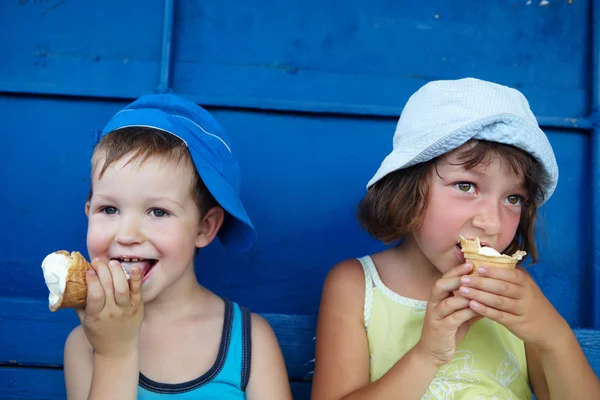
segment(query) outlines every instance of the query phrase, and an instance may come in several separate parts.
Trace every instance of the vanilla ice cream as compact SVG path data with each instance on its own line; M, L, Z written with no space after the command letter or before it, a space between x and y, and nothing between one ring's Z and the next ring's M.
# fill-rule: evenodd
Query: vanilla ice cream
M481 247L479 250L479 254L487 256L497 257L501 256L501 254L493 248L489 247Z
M49 304L52 308L62 296L65 290L66 284L66 279L70 262L69 257L63 254L55 253L51 253L45 257L42 263L42 268L45 281L50 292L49 297Z

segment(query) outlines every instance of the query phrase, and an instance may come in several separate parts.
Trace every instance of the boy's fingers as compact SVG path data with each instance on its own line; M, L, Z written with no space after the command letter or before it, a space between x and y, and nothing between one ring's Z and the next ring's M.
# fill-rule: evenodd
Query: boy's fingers
M114 295L116 304L122 307L129 306L131 302L130 297L129 285L127 279L123 270L119 262L115 260L111 260L108 265L110 270L114 287Z
M131 296L131 301L134 305L138 305L142 304L142 294L141 296L142 288L142 276L141 271L139 267L132 267L130 274L130 281L129 281Z
M96 273L99 281L104 291L104 295L105 299L104 301L106 305L111 305L115 303L114 296L114 292L112 275L110 270L107 264L99 260L95 260L96 268Z
M100 313L104 307L105 303L105 293L96 273L94 270L88 270L86 274L87 292L87 303L85 313L92 315L95 315Z

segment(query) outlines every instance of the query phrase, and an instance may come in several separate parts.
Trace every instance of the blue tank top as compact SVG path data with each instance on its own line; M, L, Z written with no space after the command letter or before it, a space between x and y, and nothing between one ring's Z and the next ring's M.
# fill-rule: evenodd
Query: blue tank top
M245 390L249 378L251 359L251 335L250 314L249 310L225 299L225 311L222 335L218 354L215 363L206 373L199 377L187 382L175 384L170 384L155 382L140 373L138 389L138 400L144 400L168 399L172 400L185 400L200 399L204 400L229 399L246 399Z

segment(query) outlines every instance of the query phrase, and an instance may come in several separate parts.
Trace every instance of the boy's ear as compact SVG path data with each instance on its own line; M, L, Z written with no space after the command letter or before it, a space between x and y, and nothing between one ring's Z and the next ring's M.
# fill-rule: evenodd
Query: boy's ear
M88 200L85 204L85 213L87 217L89 217L90 203Z
M201 248L206 246L211 243L214 238L217 234L223 223L225 214L223 208L216 206L209 210L204 216L201 220L197 238L195 243L197 248Z

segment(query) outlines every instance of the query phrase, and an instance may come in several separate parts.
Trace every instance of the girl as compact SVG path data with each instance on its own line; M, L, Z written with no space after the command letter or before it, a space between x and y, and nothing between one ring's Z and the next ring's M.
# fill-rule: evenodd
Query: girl
M458 241L459 237L480 238L482 244L508 254L523 248L535 263L534 224L538 207L552 195L559 177L554 154L544 133L540 130L524 96L514 89L475 79L429 82L409 99L397 125L393 150L368 185L368 193L359 205L358 216L364 228L379 241L398 244L382 252L356 260L345 260L334 267L325 281L318 321L313 399L531 399L530 385L538 399L600 398L600 383L589 365L573 332L521 266L516 269L479 268L475 277L472 264L465 262Z
M88 292L86 309L76 310L82 323L70 334L65 347L65 379L68 399L174 399L291 399L284 361L275 336L265 320L232 302L221 298L199 284L195 276L194 260L198 250L210 244L217 235L221 243L232 250L248 250L255 241L254 229L239 197L240 170L228 140L220 125L202 108L186 100L169 94L143 96L115 115L104 129L93 154L91 191L85 208L88 219L87 245L93 268L86 276ZM219 268L218 263L203 268ZM131 275L129 283L123 270Z

